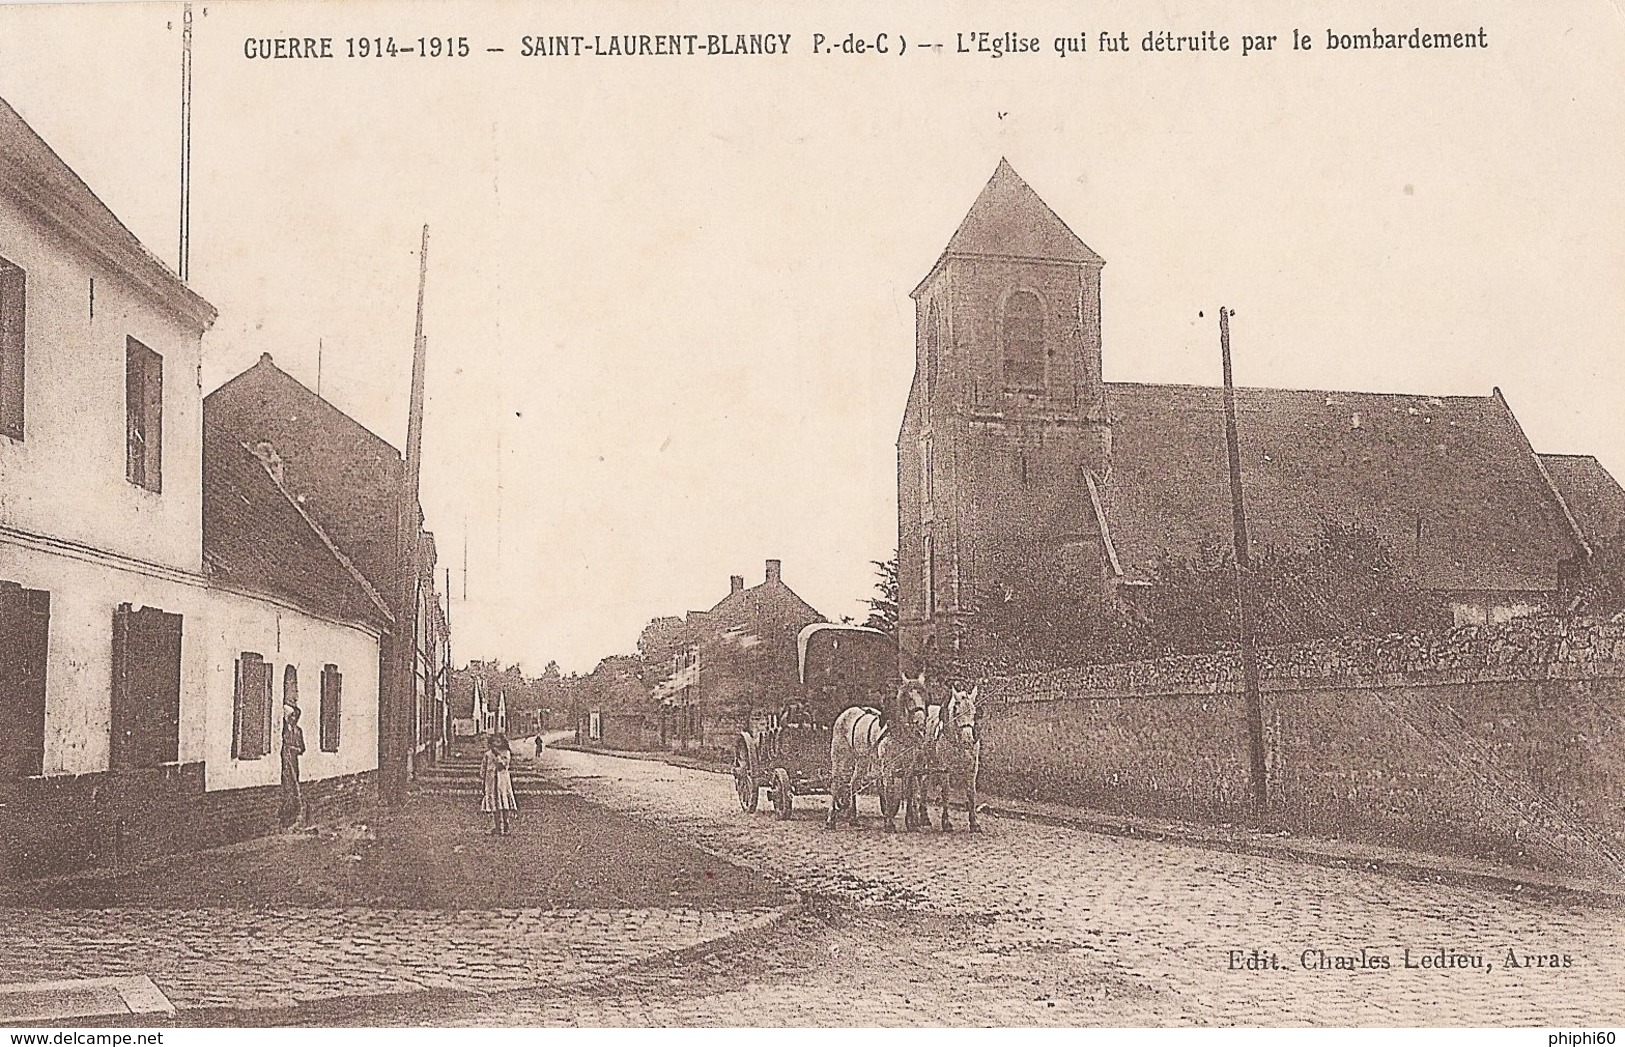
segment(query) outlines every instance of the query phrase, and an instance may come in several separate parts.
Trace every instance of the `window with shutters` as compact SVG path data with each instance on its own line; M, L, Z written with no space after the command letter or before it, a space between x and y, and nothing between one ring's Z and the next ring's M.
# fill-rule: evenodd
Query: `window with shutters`
M161 356L133 338L127 338L126 362L127 476L129 482L155 492L161 492L162 411L163 405L162 387L163 365Z
M46 677L50 607L50 593L27 589L13 582L0 581L0 781L43 774L46 709Z
M113 663L110 753L111 769L149 768L177 761L180 705L182 616L147 607L134 611L128 603L115 610L113 625Z
M323 669L321 680L320 709L320 750L327 752L338 752L340 745L342 675L335 664L326 664Z
M242 760L258 759L270 753L272 728L272 667L257 653L245 652L238 659L236 665L234 704L233 757Z
M20 440L24 435L24 402L26 307L26 275L24 270L0 257L0 434Z
M1044 327L1041 302L1037 294L1029 291L1016 291L1005 303L1002 331L1005 386L1008 390L1038 392L1045 388L1045 354Z

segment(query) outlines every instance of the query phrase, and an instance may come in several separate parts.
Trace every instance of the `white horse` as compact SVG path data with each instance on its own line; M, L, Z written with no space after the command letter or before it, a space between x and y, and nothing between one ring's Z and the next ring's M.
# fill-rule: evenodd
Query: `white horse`
M949 805L951 787L957 786L965 790L969 831L978 832L976 786L979 769L980 742L977 724L977 698L980 687L974 687L967 693L954 688L946 706L933 706L928 710L920 776L921 820L924 827L930 827L929 804L933 787L941 790L940 830L950 832Z
M911 768L918 762L927 710L924 676L902 683L886 714L875 708L851 707L842 712L833 725L831 741L830 806L825 827L834 828L840 810L847 809L851 825L858 825L857 795L870 784L879 783L881 807L887 831L895 831L895 819Z

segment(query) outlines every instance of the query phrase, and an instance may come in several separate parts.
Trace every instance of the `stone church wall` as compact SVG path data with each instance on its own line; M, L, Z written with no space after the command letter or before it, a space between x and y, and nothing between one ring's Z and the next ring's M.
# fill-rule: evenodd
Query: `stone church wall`
M1466 627L1443 634L1324 641L1262 651L1262 695L1268 777L1267 827L1299 834L1343 838L1551 870L1616 876L1625 874L1625 624L1542 619L1492 627ZM1246 822L1250 808L1247 736L1239 657L1219 655L1081 668L985 680L984 787L992 792L1082 805L1116 813L1226 823Z

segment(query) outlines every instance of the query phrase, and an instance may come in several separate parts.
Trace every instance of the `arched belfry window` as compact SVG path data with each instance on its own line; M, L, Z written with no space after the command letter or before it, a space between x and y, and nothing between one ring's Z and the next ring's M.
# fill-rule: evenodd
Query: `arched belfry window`
M1007 390L1042 391L1045 384L1045 353L1042 305L1038 295L1029 291L1017 291L1008 298L1005 304L1002 328L1004 367L1004 382Z

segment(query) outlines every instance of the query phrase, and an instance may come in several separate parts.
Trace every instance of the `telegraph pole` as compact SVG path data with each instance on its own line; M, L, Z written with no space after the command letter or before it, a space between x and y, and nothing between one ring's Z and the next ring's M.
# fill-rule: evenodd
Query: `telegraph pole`
M418 602L421 579L421 518L419 505L426 349L423 326L427 268L428 225L423 227L420 251L420 275L416 311L413 364L407 438L398 514L398 587L393 642L395 653L393 696L386 703L385 722L380 724L381 789L385 803L398 804L404 800L413 756L413 725L417 723Z
M181 94L180 207L179 221L178 276L183 283L189 279L190 195L191 181L191 120L192 98L192 4L186 3L183 10Z
M1229 319L1231 311L1222 306L1218 314L1223 370L1223 399L1228 457L1235 559L1235 595L1238 617L1248 731L1252 796L1255 813L1262 817L1267 808L1267 779L1258 660L1249 588L1252 565L1243 490L1230 344Z

